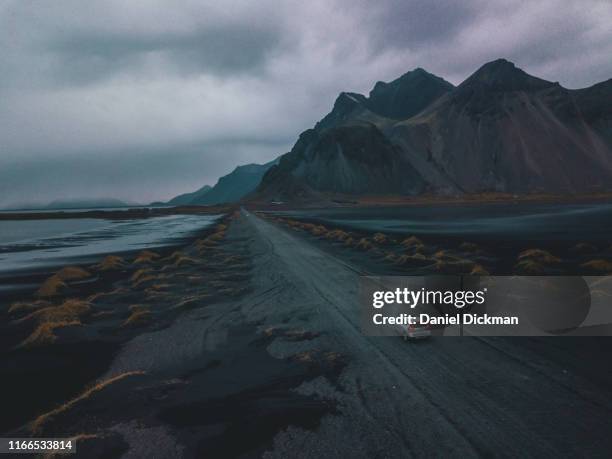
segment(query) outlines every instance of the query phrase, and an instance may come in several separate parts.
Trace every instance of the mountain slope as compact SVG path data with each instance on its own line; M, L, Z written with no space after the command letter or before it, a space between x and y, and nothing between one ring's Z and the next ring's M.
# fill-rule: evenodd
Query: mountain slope
M170 200L165 204L173 206L185 205L189 205L202 199L212 188L210 185L205 185L199 189L194 192L181 194Z
M257 164L250 164L236 167L231 173L220 178L213 188L200 199L193 202L195 204L210 205L224 203L238 202L245 196L255 190L259 184L264 174L274 165L278 163L278 158L263 165Z
M177 206L180 205L213 205L217 204L238 202L245 196L253 191L259 184L264 174L274 165L278 163L279 158L264 164L250 164L236 167L231 173L221 177L213 187L206 185L194 192L179 195L165 203L154 203L152 204Z
M508 61L500 59L483 66L456 88L443 80L420 69L408 73L388 84L378 82L368 97L352 93L340 93L331 112L311 130L304 132L292 150L281 158L280 164L264 177L258 191L260 195L280 197L284 199L323 192L350 194L415 194L426 190L441 193L473 193L487 191L522 193L540 192L577 193L612 189L612 80L582 90L568 90L555 83L531 76Z
M426 182L402 154L401 150L391 143L385 132L399 119L411 116L453 88L451 84L421 69L416 69L389 83L378 83L368 97L354 93L341 93L335 102L332 111L310 130L303 132L292 150L281 158L279 165L266 174L258 190L261 194L282 197L307 196L320 191L344 194L414 194L424 191Z
M467 192L496 191L528 193L533 192L573 193L612 189L612 153L609 142L610 136L605 131L605 114L598 109L606 106L605 98L593 99L588 92L583 93L566 89L557 84L530 76L507 61L499 60L485 65L454 90L415 117L396 124L389 134L393 142L401 146L407 158L428 180L434 188ZM582 96L584 108L592 103L592 118L585 117L579 101ZM598 131L597 124L603 123L604 127Z

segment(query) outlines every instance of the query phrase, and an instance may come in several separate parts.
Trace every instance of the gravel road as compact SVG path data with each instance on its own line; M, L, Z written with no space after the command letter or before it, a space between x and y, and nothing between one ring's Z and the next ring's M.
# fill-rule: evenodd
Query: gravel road
M244 304L243 311L247 317L270 325L279 322L322 334L308 345L338 352L347 357L348 364L335 387L322 378L299 387L302 391L337 400L341 408L339 415L326 415L316 433L291 429L276 436L272 457L311 457L334 454L353 457L492 456L536 457L549 456L603 456L612 449L610 365L605 359L597 363L597 352L580 356L576 351L588 351L589 343L560 338L546 340L437 337L424 342L408 343L393 337L367 337L360 332L357 293L359 271L293 234L244 210L243 218L236 222L251 239L255 265L253 282L256 290ZM294 343L275 342L268 349L277 356L289 355L300 347ZM598 380L589 377L593 367L604 375ZM601 349L600 343L594 341L591 347Z

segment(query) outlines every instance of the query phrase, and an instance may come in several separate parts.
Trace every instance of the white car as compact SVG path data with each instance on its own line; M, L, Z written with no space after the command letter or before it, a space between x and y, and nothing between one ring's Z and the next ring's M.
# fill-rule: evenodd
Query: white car
M431 329L429 325L413 324L408 325L398 325L397 328L400 335L404 340L415 339L423 339L427 338L431 336Z

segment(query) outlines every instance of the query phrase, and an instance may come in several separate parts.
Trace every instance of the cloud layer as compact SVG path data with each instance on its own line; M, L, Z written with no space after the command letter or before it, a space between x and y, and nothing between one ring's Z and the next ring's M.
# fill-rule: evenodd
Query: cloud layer
M298 134L326 113L340 90L367 92L377 80L387 81L420 66L457 84L485 62L503 56L531 73L572 88L586 86L612 77L612 4L607 0L484 1L387 0L237 1L152 0L148 1L6 0L0 2L0 101L0 207L30 201L45 201L67 197L114 197L145 202L193 190L244 163L267 161L288 150Z

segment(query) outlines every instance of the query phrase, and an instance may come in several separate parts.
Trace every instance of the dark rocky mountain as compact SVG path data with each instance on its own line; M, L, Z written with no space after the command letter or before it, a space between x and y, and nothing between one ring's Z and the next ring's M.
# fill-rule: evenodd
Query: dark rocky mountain
M415 115L427 107L430 103L453 89L453 85L441 78L431 74L420 68L407 73L390 83L377 82L366 101L366 106L373 112L385 117L398 120L406 119Z
M290 152L282 156L279 165L267 174L259 190L267 194L274 195L281 199L295 195L309 195L315 192L328 192L346 194L415 194L425 190L427 184L385 132L393 122L417 113L453 88L451 84L421 69L416 69L389 83L378 82L368 97L353 93L341 93L336 100L332 111L311 129L301 134L298 141Z
M457 87L419 68L388 84L378 82L368 97L353 93L340 93L331 112L312 129L303 133L291 151L282 157L280 163L266 174L258 190L261 196L285 199L325 192L345 194L415 194L425 191L441 193L472 193L490 191L521 193L543 192L562 193L579 193L612 189L612 80L579 90L569 90L555 83L531 76L508 61L501 59L484 65Z
M240 201L246 195L254 191L261 181L264 174L274 165L278 163L278 158L263 165L257 164L250 164L236 167L231 173L221 177L213 188L207 185L192 193L188 193L180 195L168 201L165 205L212 205L226 203L232 203Z

